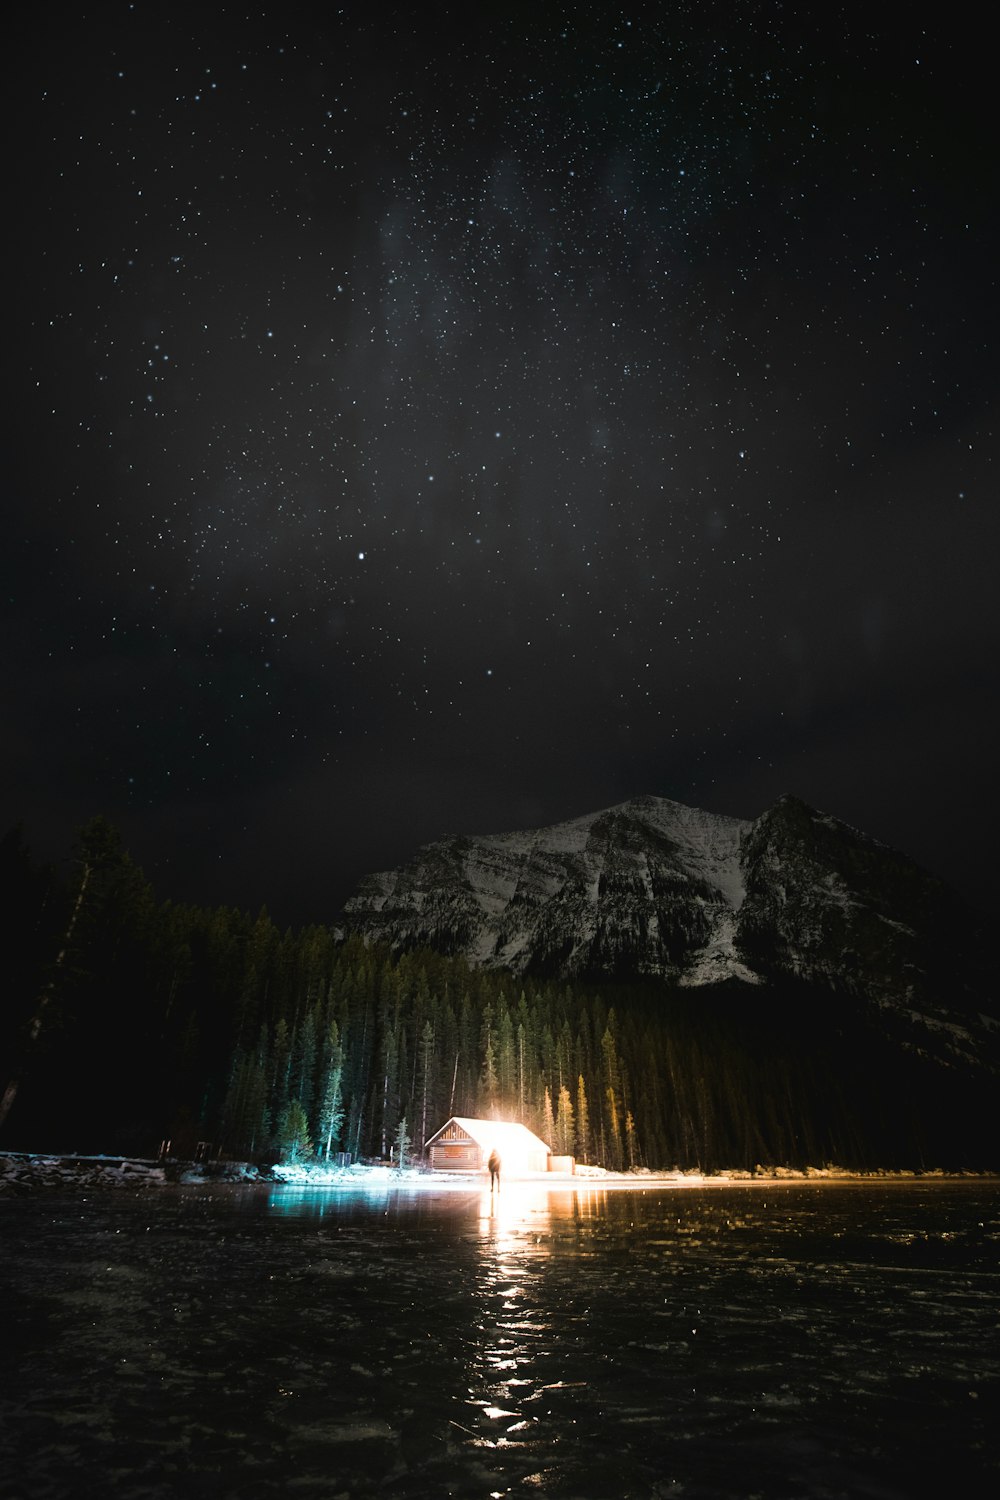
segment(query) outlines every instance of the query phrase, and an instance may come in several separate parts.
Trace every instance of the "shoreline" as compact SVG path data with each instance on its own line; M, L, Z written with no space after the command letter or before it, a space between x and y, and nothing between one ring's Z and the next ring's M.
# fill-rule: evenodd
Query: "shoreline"
M433 1171L427 1168L356 1164L345 1167L279 1164L262 1168L249 1162L157 1160L119 1155L86 1155L74 1153L0 1151L0 1195L49 1188L117 1188L145 1189L173 1186L255 1185L306 1189L391 1191L396 1190L473 1191L488 1187L488 1173ZM639 1170L622 1174L591 1166L578 1167L573 1173L537 1173L506 1177L505 1181L524 1187L579 1191L637 1189L681 1190L695 1188L912 1182L996 1181L1000 1171L943 1168L851 1170L828 1164L822 1167L791 1168L782 1166L750 1169L722 1169L716 1172Z

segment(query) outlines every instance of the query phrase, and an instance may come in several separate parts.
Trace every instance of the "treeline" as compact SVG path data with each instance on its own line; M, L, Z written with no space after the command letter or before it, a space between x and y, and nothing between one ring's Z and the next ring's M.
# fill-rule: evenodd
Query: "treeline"
M0 1143L9 1149L154 1152L167 1140L178 1157L203 1152L243 1159L386 1158L402 1136L416 1149L453 1114L521 1119L559 1152L615 1169L839 1162L845 1166L979 1164L985 1144L973 1088L889 1047L857 1017L835 1027L836 1000L757 991L669 992L661 986L602 986L524 981L425 951L394 955L317 926L282 933L266 915L159 903L109 823L96 819L77 840L69 879L35 867L18 832L0 842L0 893L11 928L6 941L12 994L0 1020L0 1067L6 1117Z

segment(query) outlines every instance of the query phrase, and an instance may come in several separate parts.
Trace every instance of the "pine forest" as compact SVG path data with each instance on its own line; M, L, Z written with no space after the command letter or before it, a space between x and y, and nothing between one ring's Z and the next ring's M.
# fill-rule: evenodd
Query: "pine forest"
M710 995L647 983L581 984L483 971L426 950L394 954L320 926L281 932L267 915L159 902L111 825L99 818L81 832L67 879L34 864L19 829L0 844L10 990L0 1016L0 1078L4 1149L153 1154L169 1142L170 1154L252 1161L387 1160L402 1141L418 1161L423 1143L452 1115L520 1120L559 1153L614 1170L840 1164L851 1168L979 1166L991 1156L988 1091L893 1048L836 997L717 987Z

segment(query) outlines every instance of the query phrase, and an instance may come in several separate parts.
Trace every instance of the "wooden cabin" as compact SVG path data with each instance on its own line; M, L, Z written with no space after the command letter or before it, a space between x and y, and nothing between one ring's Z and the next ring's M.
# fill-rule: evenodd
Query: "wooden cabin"
M547 1172L550 1147L520 1123L452 1116L425 1144L429 1164L433 1170L478 1172L486 1169L490 1154L495 1149L500 1156L502 1173L511 1176Z

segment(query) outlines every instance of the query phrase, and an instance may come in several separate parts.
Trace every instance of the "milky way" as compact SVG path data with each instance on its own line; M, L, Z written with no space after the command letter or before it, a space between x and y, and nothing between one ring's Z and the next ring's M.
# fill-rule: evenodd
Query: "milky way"
M11 432L4 573L5 823L23 818L30 844L63 850L75 825L99 810L115 819L162 895L271 907L286 921L332 918L356 878L439 834L532 826L648 792L747 817L789 790L901 847L977 896L998 894L984 847L998 836L992 759L996 724L996 140L983 47L963 6L898 18L870 7L689 6L116 6L59 24L24 19L12 45L16 141L7 406Z

